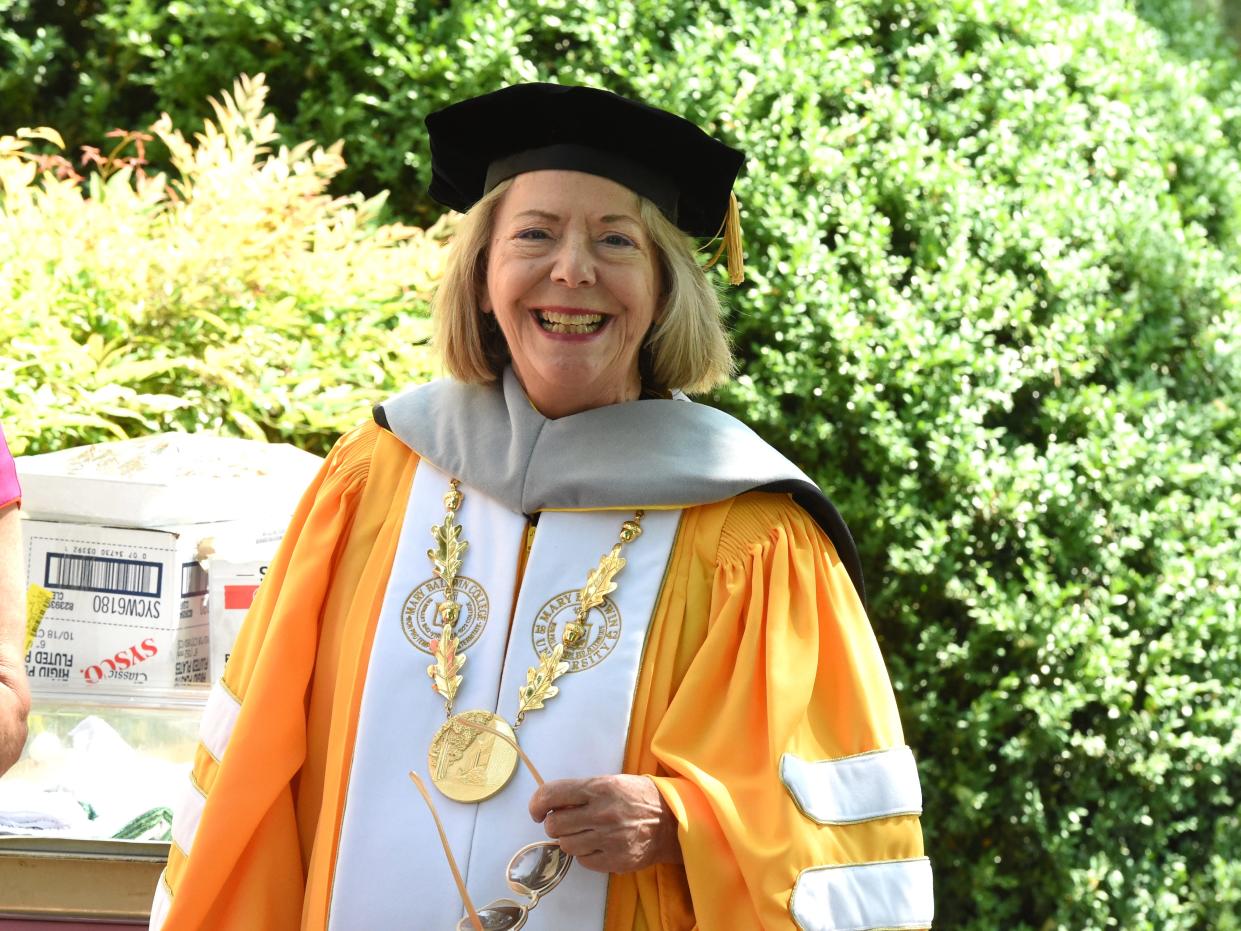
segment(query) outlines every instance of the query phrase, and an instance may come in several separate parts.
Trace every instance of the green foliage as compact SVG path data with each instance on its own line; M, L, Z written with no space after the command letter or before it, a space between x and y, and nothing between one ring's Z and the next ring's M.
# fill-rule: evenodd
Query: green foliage
M138 126L162 107L184 122L206 94L246 69L273 73L274 108L298 138L347 138L353 173L341 178L367 192L390 186L401 215L429 220L424 114L443 103L517 79L597 83L681 112L746 149L750 157L739 187L750 280L730 297L744 375L720 398L817 476L850 520L863 550L872 607L924 778L927 845L937 871L939 925L969 930L1238 928L1241 905L1241 636L1241 418L1241 81L1230 49L1192 3L854 0L840 3L725 0L494 0L460 5L408 0L201 0L166 4L79 0L61 22L22 0L2 0L13 12L0 105L16 113L20 72L66 115L56 125L96 140L113 124Z
M426 378L426 299L444 247L440 240L416 228L377 222L383 200L329 196L325 188L343 166L338 145L323 150L308 143L271 152L275 122L263 109L266 86L243 79L215 108L216 117L191 145L165 116L151 129L169 151L176 177L144 174L141 153L148 136L125 134L112 153L92 155L93 169L83 178L63 156L37 156L33 141L61 142L54 130L40 129L0 138L0 331L9 358L0 376L0 414L17 455L161 430L218 430L263 439L285 439L322 452L364 410L413 378ZM123 154L132 142L138 154Z
M1238 103L1235 67L1221 90L1217 71L1164 54L1158 35L1119 5L1076 10L1044 5L891 4L834 8L828 28L735 18L755 61L779 63L780 82L755 80L753 92L734 110L736 138L752 153L775 143L775 157L755 158L740 197L761 226L752 248L755 280L738 301L747 375L728 395L822 478L861 536L874 609L927 789L927 832L949 928L1199 928L1236 924L1241 845L1233 831L1241 798L1238 606L1241 554L1238 394L1241 172L1229 123ZM688 37L680 59L710 87L727 83L722 69Z
M166 110L176 125L196 125L206 114L204 101L240 73L266 73L274 90L270 104L291 139L350 140L349 162L338 181L342 190L392 191L400 212L411 216L427 206L419 200L418 185L428 177L423 117L432 110L513 77L512 32L493 43L489 36L491 10L485 5L426 3L418 0L229 0L155 2L151 0L70 0L63 6L31 0L0 0L11 26L0 34L0 127L15 127L47 121L40 103L54 105L57 125L71 149L98 139L115 126L145 126Z

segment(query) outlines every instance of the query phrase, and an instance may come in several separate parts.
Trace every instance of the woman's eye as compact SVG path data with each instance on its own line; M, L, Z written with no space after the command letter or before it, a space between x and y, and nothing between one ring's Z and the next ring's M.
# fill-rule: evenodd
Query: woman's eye
M516 238L520 239L537 241L549 238L547 231L543 229L529 229L521 230L516 234Z
M606 234L602 241L607 245L614 246L631 247L635 245L634 241L623 235L616 233Z

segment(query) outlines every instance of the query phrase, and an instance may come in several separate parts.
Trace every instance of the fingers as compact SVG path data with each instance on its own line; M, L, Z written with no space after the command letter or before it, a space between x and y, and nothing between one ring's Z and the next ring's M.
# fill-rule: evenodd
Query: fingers
M576 861L584 867L593 871L605 873L625 872L626 870L603 852L598 851L587 854L574 854Z
M586 789L587 784L591 780L569 779L547 781L535 791L529 802L529 813L536 822L542 823L548 814L555 809L570 808L586 804L589 800L589 795Z
M603 853L600 843L600 838L593 832L589 831L562 837L557 839L558 844L564 852L577 859L589 858L597 856Z
M624 851L597 849L594 838L587 838L585 834L571 838L563 839L559 845L582 866L593 871L605 873L623 873L630 872L648 865L634 858L630 852Z
M600 851L602 840L598 832L594 830L590 804L593 799L590 783L594 780L565 780L548 781L532 795L529 805L530 814L536 822L541 822L548 837L557 841L562 849L589 869L605 872L610 872L610 859Z
M626 872L636 868L629 851L623 847L618 849L606 849L606 840L597 832L588 830L579 833L559 837L558 843L562 850L583 866L591 870L605 873Z

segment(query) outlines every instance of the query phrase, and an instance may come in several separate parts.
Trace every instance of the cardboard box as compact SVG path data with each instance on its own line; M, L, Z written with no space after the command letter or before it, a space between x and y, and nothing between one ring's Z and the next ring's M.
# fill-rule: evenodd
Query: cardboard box
M160 688L210 681L209 578L204 560L218 539L242 540L271 547L284 531L236 521L152 529L121 528L74 523L26 520L22 521L27 580L51 590L55 594L26 657L27 672L33 684L44 687L80 687L107 681Z
M270 562L270 555L248 559L230 559L213 557L210 562L208 606L210 637L210 673L212 682L222 676L234 642Z
M60 520L117 527L150 528L267 517L284 524L321 465L320 457L285 444L272 444L208 434L167 433L70 449L15 459L23 494L23 510L28 516L43 520Z

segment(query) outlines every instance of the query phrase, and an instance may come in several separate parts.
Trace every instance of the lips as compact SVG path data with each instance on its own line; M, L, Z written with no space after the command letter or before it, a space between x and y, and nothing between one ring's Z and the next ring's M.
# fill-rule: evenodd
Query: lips
M536 309L532 312L544 332L560 334L587 335L598 331L606 322L606 315L587 311L559 309Z

